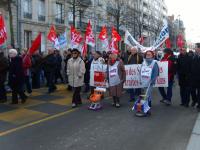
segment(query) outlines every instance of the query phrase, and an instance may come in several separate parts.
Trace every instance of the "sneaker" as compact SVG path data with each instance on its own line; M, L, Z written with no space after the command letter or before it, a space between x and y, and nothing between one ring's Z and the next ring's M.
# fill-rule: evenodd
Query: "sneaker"
M170 106L171 105L171 101L168 100L164 100L164 103L168 106Z
M78 106L74 103L72 103L72 108L76 108Z
M118 103L116 103L115 107L118 108L120 108L120 104Z

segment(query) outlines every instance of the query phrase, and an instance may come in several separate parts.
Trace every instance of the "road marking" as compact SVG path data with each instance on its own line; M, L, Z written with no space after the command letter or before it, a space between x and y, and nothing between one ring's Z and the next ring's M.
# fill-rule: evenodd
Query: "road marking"
M2 132L0 132L0 137L3 136L10 134L19 130L21 130L25 128L33 126L38 124L44 122L57 118L63 116L72 112L76 110L77 110L77 108L75 109L71 109L67 111L61 113L51 116L45 118L37 121L26 124L12 129Z

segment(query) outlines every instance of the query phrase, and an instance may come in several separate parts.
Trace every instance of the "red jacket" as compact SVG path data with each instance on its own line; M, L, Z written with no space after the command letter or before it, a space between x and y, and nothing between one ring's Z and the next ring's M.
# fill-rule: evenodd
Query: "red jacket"
M26 54L24 54L23 56L22 54L23 64L24 75L27 76L29 75L29 70L30 72L29 68L30 69L32 64L31 61L31 56L30 56Z
M169 81L173 81L174 80L174 76L176 73L176 64L175 66L176 63L175 58L173 54L165 54L161 61L161 62L166 61L168 62L168 79Z

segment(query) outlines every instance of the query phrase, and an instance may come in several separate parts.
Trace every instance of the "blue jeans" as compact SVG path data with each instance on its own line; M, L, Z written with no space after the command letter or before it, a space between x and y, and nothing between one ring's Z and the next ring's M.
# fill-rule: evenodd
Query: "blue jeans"
M171 102L172 94L173 81L169 81L168 84L167 90L166 92L164 87L159 87L159 91L161 95L164 100L167 100Z

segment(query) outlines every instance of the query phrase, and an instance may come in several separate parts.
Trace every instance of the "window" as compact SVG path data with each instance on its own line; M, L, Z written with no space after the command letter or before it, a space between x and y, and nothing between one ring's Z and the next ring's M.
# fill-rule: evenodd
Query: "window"
M39 1L38 5L39 3L38 8L38 20L41 21L45 21L45 11L46 13L45 8L45 0L39 0L38 3Z
M22 6L23 8L23 12L24 18L32 19L32 0L23 0Z
M30 31L26 31L25 29L24 34L24 48L30 48L31 47L32 37L32 32Z
M64 22L64 5L61 3L56 3L56 15L55 13L56 17L55 19L56 23L58 23L63 24Z

